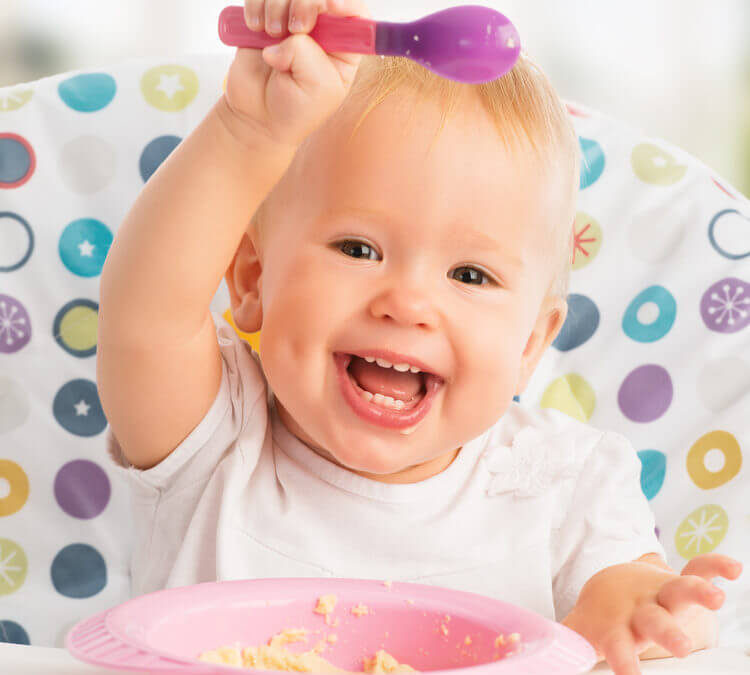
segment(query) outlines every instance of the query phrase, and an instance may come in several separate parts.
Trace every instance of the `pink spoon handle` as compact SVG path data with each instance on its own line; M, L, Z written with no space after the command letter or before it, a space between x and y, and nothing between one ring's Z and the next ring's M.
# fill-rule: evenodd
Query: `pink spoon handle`
M317 23L309 34L327 53L342 52L368 54L375 54L376 28L376 21L357 17L340 17L322 14L317 17ZM237 6L228 6L223 9L219 18L219 36L222 42L230 46L261 49L266 46L279 43L286 37L273 37L262 31L252 31L246 25L243 7Z

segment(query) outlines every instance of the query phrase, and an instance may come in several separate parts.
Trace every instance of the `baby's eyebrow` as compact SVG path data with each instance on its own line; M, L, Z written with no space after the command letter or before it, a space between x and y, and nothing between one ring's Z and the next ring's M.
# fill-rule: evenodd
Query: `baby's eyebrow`
M446 245L455 246L459 244L480 249L484 251L497 253L503 256L508 262L519 267L523 265L522 261L515 255L503 246L494 238L478 230L471 230L462 228L454 230L446 239Z

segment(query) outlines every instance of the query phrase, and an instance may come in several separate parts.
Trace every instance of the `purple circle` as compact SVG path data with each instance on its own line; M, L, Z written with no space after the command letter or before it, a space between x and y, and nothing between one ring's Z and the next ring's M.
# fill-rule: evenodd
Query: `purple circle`
M55 496L59 505L68 514L79 519L89 519L97 516L102 512L109 502L111 491L109 479L103 469L95 463L87 460L74 460L64 465L59 471L55 479L54 488Z
M31 324L29 315L24 306L18 301L10 296L0 294L0 353L13 353L18 351L30 341L31 335Z
M647 364L634 369L625 379L621 385L618 394L618 404L623 414L632 421L642 423L654 421L663 415L670 406L673 396L673 387L671 377L663 367L655 364Z
M710 330L721 333L733 333L743 329L750 323L750 285L738 278L728 277L715 283L706 290L701 300L700 307L701 316L705 324Z

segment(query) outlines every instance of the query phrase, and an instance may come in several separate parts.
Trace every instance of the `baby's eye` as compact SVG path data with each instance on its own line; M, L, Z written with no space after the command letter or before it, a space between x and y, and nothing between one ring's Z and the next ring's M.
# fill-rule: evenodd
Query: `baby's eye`
M487 280L491 285L492 281L487 275L477 268L466 266L456 268L449 274L450 278L455 279L464 283L474 285L485 285L482 281L483 278Z
M345 240L336 245L344 254L354 258L363 259L376 260L378 259L378 255L374 248L364 242L353 240Z

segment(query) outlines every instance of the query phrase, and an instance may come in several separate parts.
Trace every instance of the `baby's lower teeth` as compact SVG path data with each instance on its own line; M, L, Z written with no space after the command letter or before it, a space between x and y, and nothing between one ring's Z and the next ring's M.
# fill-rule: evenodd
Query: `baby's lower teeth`
M383 395L378 393L373 395L372 393L361 389L360 394L365 400L370 401L380 406L396 410L401 410L405 404L402 400L393 399L392 397Z

